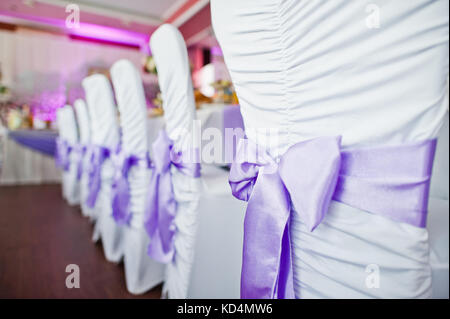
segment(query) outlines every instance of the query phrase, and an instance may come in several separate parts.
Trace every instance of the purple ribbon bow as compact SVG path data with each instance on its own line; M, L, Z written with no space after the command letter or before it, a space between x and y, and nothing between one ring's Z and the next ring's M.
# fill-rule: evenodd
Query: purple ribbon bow
M55 163L57 167L61 168L62 166L62 139L59 137L57 137L55 143Z
M110 151L108 148L100 146L93 146L90 159L89 176L88 186L89 192L86 202L86 205L90 208L94 208L101 186L101 176L102 166L105 160L110 157Z
M119 149L115 157L118 163L112 189L113 194L112 211L112 216L119 225L128 225L131 220L132 214L130 210L130 193L128 175L131 168L137 165L142 161L146 162L148 167L150 167L150 160L147 153L143 158L136 155L131 155L125 156Z
M70 167L70 154L72 153L73 149L73 148L67 141L63 141L62 144L62 167L65 172L69 171Z
M197 158L188 158L189 153L183 153L174 149L173 143L166 134L165 130L161 130L156 141L152 144L153 153L152 172L149 189L148 204L146 212L145 227L150 238L150 244L148 250L148 255L157 261L164 263L168 263L173 259L174 253L174 247L173 238L176 232L176 228L174 221L176 214L177 204L174 197L170 170L172 165L184 174L196 178L200 176L200 165Z
M393 147L371 148L352 151L340 151L340 137L320 137L293 145L281 158L275 160L256 144L248 140L241 140L236 159L231 168L229 180L233 195L239 199L249 202L244 223L244 236L243 259L241 278L241 298L294 298L289 232L289 222L292 205L310 231L314 230L324 218L331 200L333 199L361 209L420 227L425 227L429 185L436 141L432 140Z
M64 171L68 171L70 167L70 155L73 149L67 141L59 138L57 140L57 146L55 156L56 156L55 161L58 167L61 167Z

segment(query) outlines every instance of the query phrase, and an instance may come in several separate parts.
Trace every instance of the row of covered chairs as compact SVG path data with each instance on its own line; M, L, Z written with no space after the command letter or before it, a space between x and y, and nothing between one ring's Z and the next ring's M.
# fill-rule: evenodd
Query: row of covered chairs
M112 90L107 79L98 74L84 80L89 121L90 137L77 146L78 140L63 132L76 124L61 125L61 161L64 168L63 195L72 205L80 199L85 214L95 221L94 240L102 240L106 258L114 263L124 258L127 289L138 294L164 281L163 296L171 298L199 297L304 298L416 298L448 296L448 104L444 100L446 71L411 67L412 59L381 41L355 17L365 12L360 2L339 1L332 9L335 26L346 20L352 28L334 28L331 34L325 24L310 23L331 11L327 1L311 7L302 3L267 0L249 5L238 0L211 2L213 26L239 97L248 140L240 144L258 155L241 163L247 171L239 175L231 168L230 178L234 193L242 199L250 201L244 223L245 204L232 198L227 181L227 172L217 167L202 165L189 165L174 161L196 151L192 139L195 108L185 44L179 32L171 25L163 25L151 36L150 45L157 66L166 126L155 141L147 140L144 95L137 70L127 61L119 61L110 69L120 118L120 129L117 123ZM440 18L444 1L430 2L415 0L412 5L387 4L396 10L383 11L398 15L380 29L388 37L402 37L409 50L426 45L412 31L422 25L406 18L410 13L422 22L430 11ZM430 65L434 56L449 55L442 44L416 52L428 55L421 64ZM322 166L334 151L349 165L325 170ZM402 176L405 163L427 166L416 183L414 174ZM424 141L429 145L427 156L422 158L401 152L404 146L410 151ZM402 201L397 184L415 189L422 184L421 197L411 193ZM79 186L74 185L80 166L76 154L84 151L87 147L85 165ZM432 181L430 177L436 137L442 124ZM76 120L71 107L61 109L63 122ZM337 173L325 187L318 185L317 180L332 172ZM439 38L439 31L448 39L448 28L441 31L437 26L426 36ZM426 203L429 207L428 223L406 220L415 216L426 218ZM309 205L312 196L325 194L316 203L323 211ZM378 267L382 283L377 287L371 287ZM391 62L367 64L367 54L377 62L382 57ZM272 136L257 128L275 128L279 134ZM429 102L416 97L422 89L427 90ZM360 39L368 40L373 53L366 52ZM279 167L280 174L266 174L265 168ZM84 126L78 110L79 101L75 105L80 130ZM421 88L423 77L437 82ZM336 182L342 178L351 181L338 189ZM319 142L329 141L330 135L337 150ZM375 186L369 191L354 186L359 184ZM386 171L394 161L399 161L394 170ZM383 206L392 217L379 214ZM415 10L410 5L434 10ZM401 33L395 28L405 26ZM326 40L334 34L332 43Z
M193 125L195 117L195 105L186 47L183 38L177 29L170 25L162 25L152 36L150 45L158 70L158 78L163 100L165 127L160 133L156 141L149 141L147 134L146 105L142 82L137 68L128 60L117 61L110 70L114 93L108 79L102 74L92 75L82 80L86 101L80 99L74 102L74 108L68 105L58 110L57 117L60 134L58 141L57 162L63 169L62 187L64 198L72 205L80 204L83 215L89 217L94 224L93 241L101 240L106 260L116 263L124 261L127 290L134 294L141 294L163 282L163 297L171 298L202 297L239 297L239 284L242 244L243 203L233 198L227 183L227 171L219 167L201 165L199 161L184 160L189 154L198 155L198 151L193 142Z

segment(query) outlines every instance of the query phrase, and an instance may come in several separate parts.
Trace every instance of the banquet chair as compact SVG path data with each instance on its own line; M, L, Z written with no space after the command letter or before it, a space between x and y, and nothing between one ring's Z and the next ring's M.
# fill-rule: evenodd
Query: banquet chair
M243 213L243 205L232 197L227 185L226 172L219 168L202 166L200 179L182 174L172 167L172 181L177 207L175 220L176 232L174 238L175 255L167 265L163 293L167 298L194 298L229 297L238 296L241 240L240 235L239 215ZM194 138L193 125L195 118L195 104L185 42L179 31L172 25L164 24L155 31L150 40L150 45L158 72L158 79L161 90L167 135L174 143L174 148L185 152L199 147Z
M257 163L237 162L231 167L230 182L236 195L249 202L246 214L241 296L246 298L428 298L432 296L432 272L429 260L429 236L438 235L425 228L429 180L436 135L449 108L444 102L446 81L448 74L448 1L377 2L376 7L382 14L382 27L378 28L369 20L366 1L279 1L271 0L229 1L211 0L212 24L238 96L248 139L242 142L242 150L256 148ZM244 177L235 170L248 163L248 171L255 170L254 175L247 176L250 187L243 187ZM260 193L272 188L270 200L284 205L274 206ZM383 186L393 183L390 188L374 187L364 192L362 185L375 185L377 181ZM273 217L285 227L271 228L268 221ZM256 164L274 171L257 173ZM277 266L276 272L265 272L267 277L258 277L263 271ZM423 186L422 191L412 194L407 191ZM417 168L418 173L406 172L409 167ZM265 129L274 129L278 134L270 135ZM258 233L250 227L258 222ZM403 156L402 150L408 150L409 156ZM266 238L276 238L271 245ZM435 212L429 211L428 222ZM280 178L271 184L269 178ZM402 187L392 188L397 181Z
M77 150L78 138L78 130L74 110L70 105L65 105L59 112L58 124L61 138L66 142L67 142L71 150L68 155L68 167L63 169L62 178L63 195L70 206L79 205L79 184L76 177L77 171L78 154Z
M146 104L142 81L137 70L129 60L121 60L114 63L110 71L120 115L121 137L121 150L120 155L123 163L132 156L140 161L130 168L123 178L127 179L128 186L125 192L129 192L129 200L126 208L129 213L128 220L123 222L124 258L124 265L127 290L131 293L136 294L144 293L162 282L164 278L164 265L153 260L146 254L149 243L149 238L144 227L144 216L147 193L150 176L148 164L148 149ZM122 171L122 167L118 166L115 170Z
M111 190L114 174L114 168L112 157L117 148L120 141L119 128L117 121L117 116L112 89L108 79L103 74L94 74L84 79L82 83L85 92L91 126L92 161L94 153L103 154L103 163L101 160L98 165L98 173L100 178L97 196L90 186L88 199L88 206L93 209L92 216L95 222L93 237L94 243L101 238L103 248L106 259L111 262L120 262L123 256L123 250L122 229L115 222L112 216L112 205ZM90 175L94 176L95 166L91 162L90 169ZM88 183L96 184L90 181Z
M91 210L86 203L88 195L88 184L89 150L90 143L91 138L90 123L88 111L85 101L82 99L77 99L74 103L80 135L80 152L82 153L82 157L78 167L77 178L79 178L80 188L80 203L83 216L91 216Z

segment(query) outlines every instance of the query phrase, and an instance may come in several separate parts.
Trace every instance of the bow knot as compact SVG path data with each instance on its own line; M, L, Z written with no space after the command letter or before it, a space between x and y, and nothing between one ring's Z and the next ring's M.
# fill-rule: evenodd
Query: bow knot
M244 223L244 246L241 285L241 297L246 298L255 298L255 296L265 298L293 298L292 272L290 258L289 225L291 202L300 216L311 231L321 222L326 213L338 179L340 164L340 137L322 137L298 143L291 147L284 155L277 159L272 158L266 151L249 140L241 140L235 160L231 168L229 180L233 195L239 199L249 201ZM275 263L262 263L259 259L263 255L278 257ZM266 238L262 240L258 233L264 233Z
M70 155L73 149L71 145L65 140L58 138L56 146L56 164L60 167L65 171L68 171L70 167Z
M115 168L115 172L116 172L112 186L112 216L119 225L125 224L127 225L131 222L132 214L130 207L130 190L128 177L130 169L142 162L146 163L146 168L150 167L150 161L147 153L142 156L132 155L134 154L128 155L119 148L113 157L113 161Z
M161 131L156 140L152 146L153 151L153 165L155 170L160 174L166 173L170 168L172 161L173 152L174 154L173 147L173 141L169 139L165 131Z
M87 147L84 145L78 143L74 146L74 150L77 155L77 180L80 180L83 172L83 163L85 155L87 151Z
M109 149L105 147L99 146L92 146L91 151L89 171L89 176L88 185L89 193L87 198L86 205L90 208L94 208L97 198L99 192L101 187L101 176L102 166L105 160L109 158L111 153Z
M247 211L244 222L244 245L241 284L241 298L290 298L294 296L290 250L289 222L291 205L311 232L320 224L328 210L329 203L332 199L359 209L418 227L425 227L426 223L430 179L436 144L436 139L394 146L374 147L356 150L340 150L341 137L320 137L293 145L278 161L273 159L249 140L241 140L236 159L232 166L229 179L233 194L240 199L248 201Z
M184 152L175 151L173 141L169 139L165 131L161 130L156 141L152 144L153 154L153 167L149 189L145 221L145 227L150 238L150 244L148 248L148 255L154 259L162 263L169 263L173 258L175 253L173 239L176 232L176 226L174 222L177 208L172 185L171 170L172 164L179 171L186 175L193 177L200 177L200 167L199 163L190 161Z

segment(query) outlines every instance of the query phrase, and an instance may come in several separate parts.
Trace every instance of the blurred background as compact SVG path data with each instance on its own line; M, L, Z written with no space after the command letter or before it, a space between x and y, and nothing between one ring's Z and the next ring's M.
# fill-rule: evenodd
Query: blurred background
M141 70L147 102L149 117L162 115L161 102L156 72L147 41L156 28L163 23L170 23L179 28L187 44L196 100L198 108L215 103L237 104L236 96L223 60L223 56L212 31L209 0L135 0L119 1L97 0L67 1L59 0L1 0L0 8L0 125L10 130L19 129L54 129L56 109L85 96L80 84L83 78L94 73L103 73L108 76L109 69L114 62L123 58L129 59Z

